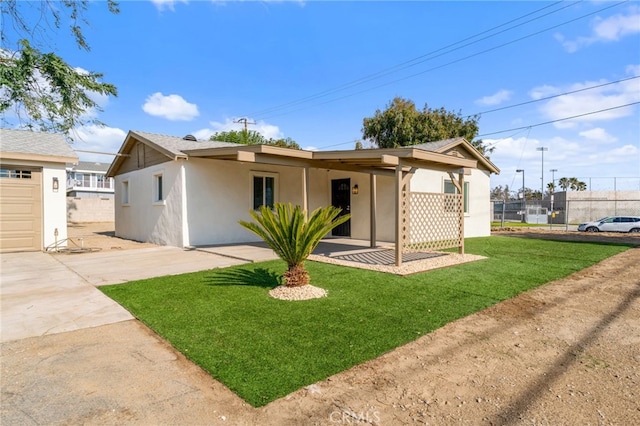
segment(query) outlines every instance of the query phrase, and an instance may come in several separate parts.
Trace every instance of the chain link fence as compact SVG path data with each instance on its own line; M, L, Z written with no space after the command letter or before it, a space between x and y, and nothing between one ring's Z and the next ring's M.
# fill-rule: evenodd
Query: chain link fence
M608 216L624 215L633 216L640 216L640 190L634 191L580 191L556 192L551 197L547 196L544 200L526 201L521 200L504 202L500 200L493 200L493 221L502 222L523 222L531 224L577 224L596 220Z

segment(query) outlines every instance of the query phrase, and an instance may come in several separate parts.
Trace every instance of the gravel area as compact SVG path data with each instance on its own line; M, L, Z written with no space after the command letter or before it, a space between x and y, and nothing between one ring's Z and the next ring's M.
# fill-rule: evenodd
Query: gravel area
M339 265L372 270L399 275L408 275L426 271L484 259L487 257L469 254L445 253L437 253L440 255L424 259L405 262L400 266L390 265L370 264L359 262L348 261L332 257L317 255L313 255L309 256L309 260Z
M282 300L296 301L327 297L327 290L308 284L307 285L295 287L279 286L269 291L269 295L274 298Z

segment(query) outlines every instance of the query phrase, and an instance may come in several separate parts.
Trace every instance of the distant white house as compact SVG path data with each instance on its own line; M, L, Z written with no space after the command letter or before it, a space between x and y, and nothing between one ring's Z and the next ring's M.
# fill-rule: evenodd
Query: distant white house
M70 223L107 222L114 222L114 179L105 175L111 163L85 162L80 161L77 165L69 165L67 169L67 218Z
M373 149L338 151L304 151L264 145L240 145L222 142L200 141L189 135L182 138L130 130L106 176L115 177L115 230L117 236L135 240L182 247L257 241L257 237L239 225L238 220L250 220L249 210L283 201L301 205L310 211L320 206L333 205L352 215L351 220L333 230L332 235L375 241L389 241L410 246L414 238L459 240L465 237L490 235L490 174L499 172L498 168L462 138L394 149ZM456 235L440 235L445 231Z
M109 198L113 198L114 190L114 179L105 176L110 164L108 163L79 161L76 165L68 165L67 170L66 190L69 197L82 198L100 197Z
M66 177L66 164L78 162L78 157L62 135L19 130L0 129L0 252L44 250L55 245L56 241L63 242L67 237L66 193L65 187Z

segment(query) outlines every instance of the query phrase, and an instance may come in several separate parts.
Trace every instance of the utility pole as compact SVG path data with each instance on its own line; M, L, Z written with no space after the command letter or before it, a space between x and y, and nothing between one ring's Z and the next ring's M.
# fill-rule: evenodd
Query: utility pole
M552 228L553 224L553 219L555 214L554 209L554 200L555 184L555 172L559 170L554 168L555 169L549 169L552 174L552 191L554 192L550 192L550 208L551 212L550 223L550 229Z
M242 118L235 120L234 119L234 123L242 123L244 124L244 128L245 134L248 130L247 128L248 124L254 125L257 123L253 122L249 122L247 118L245 117L246 118Z
M525 170L523 169L518 169L517 168L516 173L522 173L522 200L521 204L522 216L522 223L526 223L526 207L525 186Z

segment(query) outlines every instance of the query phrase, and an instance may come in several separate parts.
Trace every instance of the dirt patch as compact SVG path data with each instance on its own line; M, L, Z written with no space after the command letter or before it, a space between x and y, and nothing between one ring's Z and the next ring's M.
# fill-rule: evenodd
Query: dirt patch
M561 241L591 242L600 243L618 243L625 244L640 245L640 233L595 232L595 233L590 232L568 231L554 229L552 230L541 228L508 227L506 228L498 228L492 229L492 235L514 236L518 237L556 240Z
M67 229L68 239L67 244L67 248L72 249L82 248L92 250L122 250L149 247L155 246L149 243L144 243L117 237L115 235L115 226L113 222L97 222L95 223L72 223L68 224Z

